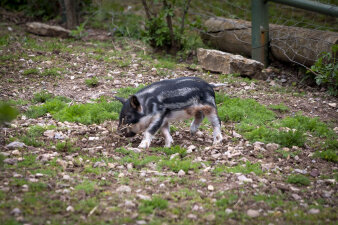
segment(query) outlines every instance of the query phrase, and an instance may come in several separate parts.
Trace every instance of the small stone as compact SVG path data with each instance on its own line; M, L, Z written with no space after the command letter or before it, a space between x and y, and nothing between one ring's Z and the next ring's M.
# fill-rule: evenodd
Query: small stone
M189 153L193 152L196 148L196 146L194 145L190 145L187 149L187 153Z
M116 189L117 192L123 192L130 193L131 192L131 188L129 186L123 185Z
M234 131L232 132L234 133L232 133L235 138L241 138L242 136Z
M225 213L228 214L232 213L234 211L231 209L227 208L226 210L225 208Z
M333 108L336 108L337 107L337 103L328 103L329 106Z
M72 178L70 176L66 174L67 175L64 175L62 179L65 180L70 180Z
M172 154L170 157L170 160L174 159L175 157L179 157L179 153L174 153L176 154Z
M212 185L208 185L208 187L207 187L209 191L214 191L214 186Z
M45 175L41 173L37 173L36 172L35 177L39 178L44 176Z
M16 156L20 156L21 154L19 150L13 150L11 153L11 155Z
M292 194L292 197L296 200L300 200L302 198L297 194Z
M301 174L305 174L304 175L308 173L306 170L297 169L293 169L295 170L293 171Z
M47 130L42 134L45 136L51 139L54 138L55 132L54 130Z
M311 214L316 214L320 213L320 210L318 209L313 208L309 210L308 213Z
M67 168L68 163L66 161L59 159L57 159L56 162L57 163L65 169Z
M297 161L299 160L299 156L297 155L293 158Z
M27 146L23 143L21 142L14 141L14 142L9 143L11 144L6 145L6 148L11 149L22 148Z
M99 140L99 137L89 137L88 140L91 141Z
M279 147L279 145L274 143L269 143L266 145L266 149L269 151L274 151L278 149Z
M151 200L151 197L150 197L146 195L139 194L136 196L142 200Z
M198 219L196 218L198 217L194 214L189 214L188 213L187 218L194 220Z
M239 177L238 175L238 179L240 182L244 182L251 183L254 181L250 178L248 178L244 175L240 175Z
M128 207L135 207L135 203L134 203L130 200L125 200L125 206Z
M284 83L288 81L285 79L281 79L281 81L280 79L281 83Z
M12 165L16 164L18 160L15 158L6 158L6 159L2 161L6 164Z
M136 224L140 225L144 225L148 223L147 222L143 220L140 220L136 221Z
M21 210L18 208L14 208L11 212L12 215L17 216L21 214Z
M74 208L72 206L68 206L66 209L67 212L74 212Z
M247 215L252 218L258 217L260 214L261 213L257 210L250 209L247 211Z
M209 214L204 218L208 221L214 221L216 217L214 214Z
M185 171L181 170L178 172L178 176L185 176L186 175Z
M203 132L199 130L199 131L196 132L196 136L200 138L203 137L204 137L204 133Z

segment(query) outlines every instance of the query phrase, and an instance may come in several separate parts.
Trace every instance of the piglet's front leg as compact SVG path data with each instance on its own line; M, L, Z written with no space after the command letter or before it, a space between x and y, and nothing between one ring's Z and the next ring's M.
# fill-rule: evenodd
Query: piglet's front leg
M138 147L141 148L145 149L149 148L152 140L152 134L147 131L144 133L144 137L143 139L139 145Z

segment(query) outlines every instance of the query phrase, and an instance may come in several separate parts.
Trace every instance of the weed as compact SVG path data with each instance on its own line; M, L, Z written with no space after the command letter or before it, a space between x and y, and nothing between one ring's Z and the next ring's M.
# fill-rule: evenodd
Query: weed
M238 165L233 167L229 167L222 165L214 167L216 168L212 171L215 175L219 175L225 172L230 173L239 173L248 174L252 172L253 172L257 175L259 175L263 174L260 163L252 163L248 161L244 164Z
M8 102L2 101L0 101L0 125L6 123L4 122L9 122L16 118L19 113L17 109L11 106Z
M161 152L163 151L166 155L170 156L170 155L178 153L179 154L181 158L183 158L187 155L186 150L186 149L181 147L178 145L174 146L173 146L169 148L167 147L162 148L162 147L155 148L151 148L151 150L157 152Z
M28 75L39 75L40 73L40 71L36 68L29 68L31 69L27 69L23 71L23 75L27 76Z
M86 79L85 82L88 87L96 87L99 83L98 78L94 76L95 77L89 78L91 79Z
M32 168L37 166L36 157L38 156L31 154L27 155L26 155L22 158L24 158L23 161L19 161L17 164L17 167L20 168Z
M143 85L141 85L136 88L129 87L123 88L118 89L117 92L118 92L117 96L125 98L127 98L132 95L139 91L144 87L146 86Z
M47 189L47 185L46 183L38 182L33 182L29 183L29 190L32 192L40 192L46 189Z
M294 152L282 150L276 150L276 152L280 154L281 156L282 154L282 157L286 158L291 157L293 158L301 152L298 150Z
M295 184L301 186L301 185L308 186L310 184L310 180L306 176L299 174L295 174L297 175L292 175L288 176L287 181L288 183Z
M37 138L42 136L43 132L48 128L46 128L39 126L34 126L30 127L26 133L26 134L19 138L26 144L26 145L31 146L37 147L42 146L43 143L38 141Z
M327 52L323 53L322 54L317 60L314 65L311 66L311 69L308 70L307 73L314 73L315 75L315 80L317 85L327 85L328 89L328 93L331 95L336 96L338 95L338 65L336 57L336 52L338 52L338 45L333 45L332 48L332 54L331 52Z
M238 197L236 194L234 194L228 193L230 194L226 194L221 197L223 198L221 198L216 201L216 206L222 209L223 210L224 210L237 201Z
M75 152L79 150L81 148L75 148L73 147L73 143L69 141L64 141L66 142L60 142L56 143L56 145L55 146L57 151L62 152Z
M190 160L180 160L175 158L171 160L163 160L158 163L158 166L161 168L167 168L175 172L179 172L181 170L187 172L190 170L196 170L201 166L200 163L194 163Z
M83 199L85 200L80 200L74 207L77 212L80 212L88 214L93 208L99 204L99 200L95 197L91 197L93 198Z
M3 154L0 154L0 168L3 168L4 167L4 163L5 157Z
M40 74L43 76L60 76L62 73L63 69L54 67L52 68L46 69Z
M46 91L47 90L43 90L39 92L34 94L32 101L35 103L44 103L48 100L53 98L53 94Z
M81 39L87 36L88 34L85 30L85 28L84 28L87 22L85 22L81 23L78 27L77 25L76 28L77 29L71 30L70 35L76 39Z
M264 195L259 194L259 195L252 196L255 201L263 201L272 208L281 207L285 204L285 200L283 200L283 196L266 194Z
M65 107L66 105L67 104L63 101L57 98L55 98L48 100L46 103L40 106L33 106L28 109L25 114L29 117L32 118L36 118L45 115L46 113L50 113L53 114L59 111Z
M164 209L168 208L168 201L158 196L155 196L151 199L153 200L142 200L140 205L139 206L139 212L142 213L150 214L156 209L164 210Z
M73 188L78 191L82 190L83 191L87 194L89 194L93 192L97 187L96 183L92 181L86 180L84 181L80 184L77 185Z
M338 162L338 159L337 150L333 150L329 149L328 150L318 151L313 155L316 157L318 157L325 160L334 162Z
M288 112L289 110L289 108L283 103L279 103L281 104L275 105L272 104L268 106L268 108L276 111L284 112Z
M0 38L0 47L5 46L7 46L10 42L10 38L8 34L4 35L1 35Z

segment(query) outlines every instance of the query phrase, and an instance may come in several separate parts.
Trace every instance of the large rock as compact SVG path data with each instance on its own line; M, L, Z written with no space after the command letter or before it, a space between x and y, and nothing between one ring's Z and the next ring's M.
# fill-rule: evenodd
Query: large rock
M262 70L264 67L264 65L256 60L248 59L240 55L236 55L216 50L207 49L199 48L197 51L198 60L204 69L225 74L231 74L238 73L238 74L256 78L263 78Z
M29 22L31 23L26 23L26 30L31 33L39 35L44 36L61 37L66 38L70 36L70 30L64 29L63 27L59 26L54 26L42 23L36 22Z

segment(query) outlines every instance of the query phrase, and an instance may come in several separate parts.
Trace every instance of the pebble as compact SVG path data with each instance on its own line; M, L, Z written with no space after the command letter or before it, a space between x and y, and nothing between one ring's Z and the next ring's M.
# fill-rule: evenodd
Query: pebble
M225 208L225 213L228 214L232 213L234 211L231 209L227 208L226 210Z
M309 210L308 213L311 214L316 214L320 213L320 210L318 209L313 208Z
M235 138L241 138L242 136L234 131L232 132L234 133L232 133Z
M11 155L16 156L22 155L21 154L19 150L14 150L11 152Z
M208 187L207 187L209 191L214 191L214 186L212 185L208 185Z
M250 209L247 211L247 215L250 217L254 218L259 216L260 214L261 213L257 210Z
M212 221L215 220L216 216L213 214L209 214L204 218L208 221Z
M54 139L55 131L53 130L47 130L42 134L45 136L52 139L53 137Z
M27 146L23 143L21 142L14 141L14 142L9 143L11 144L6 145L6 148L11 149L22 148Z
M297 194L292 194L292 197L296 200L300 200L302 198Z
M18 160L15 158L6 158L6 159L2 161L6 164L12 165L16 164Z
M70 180L72 178L70 176L66 174L67 175L64 175L62 179L65 180Z
M185 176L186 175L185 171L181 170L178 172L178 176Z
M116 189L117 192L123 192L130 193L131 192L131 188L129 186L123 185Z
M254 181L250 178L248 178L244 175L241 175L237 177L240 182L246 182L251 183Z
M269 143L266 145L266 149L269 151L274 151L278 149L279 147L279 145L274 143Z
M305 174L304 175L308 173L306 170L297 169L293 169L295 170L293 171L301 174Z
M89 137L88 140L90 141L99 140L99 137Z
M146 195L139 194L136 196L142 200L151 200L151 198L150 197Z
M333 108L336 108L337 107L337 103L328 103L329 106Z
M74 212L74 208L72 206L68 206L66 209L67 212Z
M14 208L11 212L12 215L17 216L21 214L21 210L18 208Z
M148 223L147 222L143 220L140 220L136 221L136 224L140 225L144 225Z
M188 213L187 218L194 220L197 219L197 216L194 214L189 214Z

